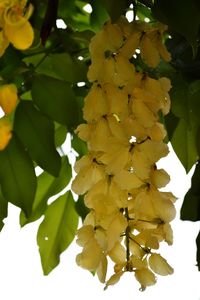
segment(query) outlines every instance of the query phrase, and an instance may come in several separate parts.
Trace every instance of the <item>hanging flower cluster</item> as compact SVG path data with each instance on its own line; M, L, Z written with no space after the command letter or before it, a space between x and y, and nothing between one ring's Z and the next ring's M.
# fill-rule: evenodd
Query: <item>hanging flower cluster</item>
M12 127L8 117L14 110L16 106L18 101L18 97L17 93L18 93L16 86L13 84L7 84L0 86L0 106L5 114L5 116L1 118L0 119L0 150L2 150L6 147L10 140L12 136L11 129L12 131Z
M85 194L84 199L85 204L90 210L82 227L78 231L77 242L83 249L81 253L77 255L77 264L84 268L97 273L100 281L109 285L115 284L126 271L133 272L140 284L142 290L156 282L155 274L166 275L173 273L173 269L158 252L160 242L164 241L171 245L173 240L172 230L169 223L175 218L174 197L172 193L160 191L170 180L169 175L162 169L157 169L156 162L168 154L168 148L164 140L166 133L165 129L159 118L160 113L165 115L169 112L170 104L169 91L171 87L169 79L165 78L154 79L144 72L135 69L133 55L140 51L141 58L149 67L154 68L159 64L161 58L169 62L170 56L162 42L162 35L165 28L162 24L154 28L147 23L136 21L129 23L123 18L116 24L107 23L91 40L90 49L92 63L89 69L88 78L93 85L85 99L83 114L86 123L79 125L76 131L81 139L87 142L88 153L76 162L75 169L77 175L72 184L73 191L80 195ZM114 274L106 281L107 264L110 259L114 262Z
M14 47L20 50L24 50L30 47L33 41L34 33L31 25L28 20L33 12L33 7L30 3L27 7L27 0L1 0L0 3L0 56L2 56L9 45L9 43L12 43Z

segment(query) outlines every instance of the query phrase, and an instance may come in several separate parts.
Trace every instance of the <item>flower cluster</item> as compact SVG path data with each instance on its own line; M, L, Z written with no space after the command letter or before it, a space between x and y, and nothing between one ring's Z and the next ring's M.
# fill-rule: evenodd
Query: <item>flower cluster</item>
M27 0L1 0L0 3L0 56L2 56L9 45L10 42L14 47L20 50L24 50L30 47L33 41L34 33L31 25L28 20L32 13L33 9L32 5L27 6Z
M13 84L7 84L0 86L0 106L2 109L5 115L4 117L0 118L0 150L2 150L6 147L10 140L12 136L11 129L12 131L12 127L8 119L8 117L14 110L17 104L18 98L17 91L18 93L16 86Z
M162 169L157 169L156 162L168 154L168 148L164 140L166 133L164 126L160 121L160 114L168 114L170 107L170 99L168 93L171 87L170 82L167 78L156 79L141 71L135 69L133 55L140 51L141 58L150 68L157 67L161 58L169 62L170 56L162 42L162 34L165 28L162 24L152 28L148 23L136 21L129 23L125 19L121 19L115 24L107 23L100 32L93 37L90 44L91 64L89 68L88 77L92 85L91 89L85 99L83 114L86 123L79 125L76 131L81 139L87 142L88 153L76 162L75 169L77 175L72 184L73 191L80 195L85 194L84 199L85 204L90 210L82 227L78 231L77 242L83 249L81 253L77 255L77 264L84 268L97 273L100 281L107 285L115 284L126 271L133 272L140 284L142 290L156 282L155 274L166 275L173 273L173 269L161 255L155 252L159 247L160 242L164 241L171 245L173 238L170 222L175 216L174 199L173 193L160 191L170 180L169 175ZM108 259L114 261L114 274L106 281Z

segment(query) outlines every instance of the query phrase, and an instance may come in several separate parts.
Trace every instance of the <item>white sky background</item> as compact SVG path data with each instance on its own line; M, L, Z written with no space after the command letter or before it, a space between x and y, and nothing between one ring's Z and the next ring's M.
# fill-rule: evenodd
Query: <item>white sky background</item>
M166 277L158 276L158 281L156 285L148 288L143 292L139 292L139 285L135 279L133 273L128 273L123 276L119 283L103 291L103 285L99 282L97 276L93 277L88 271L82 269L75 264L75 255L80 252L81 248L76 245L75 240L71 245L61 256L61 264L48 276L43 276L36 241L36 235L38 226L41 220L28 225L21 229L18 220L20 210L12 205L9 206L9 216L5 221L6 225L0 235L0 299L5 300L15 299L26 300L44 299L53 300L79 299L96 300L120 299L152 300L150 299L159 300L177 299L186 300L200 300L200 274L195 266L196 254L195 239L199 229L199 223L185 222L179 220L179 210L181 206L183 197L190 185L190 176L186 176L185 172L183 168L172 150L168 157L162 159L161 163L171 176L171 183L167 186L167 190L171 191L179 198L176 205L178 210L177 219L173 222L174 238L174 243L171 247L167 245L162 247L162 254L174 268L174 274Z

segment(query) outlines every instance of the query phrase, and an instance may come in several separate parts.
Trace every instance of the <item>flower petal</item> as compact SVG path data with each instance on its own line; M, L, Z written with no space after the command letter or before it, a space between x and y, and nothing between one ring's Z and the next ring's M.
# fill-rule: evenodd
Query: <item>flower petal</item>
M4 31L6 36L11 43L12 43L14 47L20 50L24 50L29 48L32 45L34 37L34 33L31 24L26 19L26 21L19 25L11 25L6 23L4 27Z

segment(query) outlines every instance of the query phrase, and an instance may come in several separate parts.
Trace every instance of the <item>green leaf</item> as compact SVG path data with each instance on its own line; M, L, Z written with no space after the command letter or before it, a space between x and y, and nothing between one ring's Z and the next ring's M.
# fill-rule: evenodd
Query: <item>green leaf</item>
M196 141L199 124L199 120L194 116L194 109L192 109L192 104L196 98L194 96L194 88L193 83L188 83L182 76L178 75L172 79L172 89L170 94L171 98L172 106L171 110L174 115L179 118L178 124L173 132L171 140L172 145L177 155L184 167L187 173L198 159L198 154Z
M1 164L0 173L0 182L2 190L2 193L6 200L7 201L21 208L26 216L27 217L31 215L32 207L35 195L37 184L33 163L28 154L23 147L21 143L14 134L12 138L5 150L0 151L0 166Z
M14 129L22 142L26 148L33 160L37 162L40 167L50 173L54 176L58 176L61 166L61 158L57 151L56 151L54 139L54 124L52 120L51 120L43 114L33 105L32 101L21 101L17 107L15 114Z
M105 8L102 4L101 1L97 0L93 0L92 2L91 0L92 9L93 9L91 14L90 17L90 22L95 31L99 31L101 29L105 22L109 20L109 16Z
M87 79L87 67L85 63L81 61L73 59L68 53L57 53L51 55L50 58L52 66L52 68L56 75L57 75L62 79L68 82L75 83L81 82L85 82Z
M108 13L109 14L112 21L113 22L115 22L120 16L125 14L126 11L129 7L132 1L126 0L118 0L116 4L116 1L114 0L100 0L105 7Z
M46 172L44 172L37 178L38 182L38 185L36 195L34 200L33 207L31 215L27 218L22 212L20 216L20 225L23 226L40 218L44 213L47 207L47 202L49 198L61 192L67 185L71 179L72 175L71 166L69 163L67 156L66 156L62 158L62 165L59 176L56 178Z
M190 43L193 48L194 55L196 53L197 47L197 40L200 22L200 11L197 6L195 0L185 1L179 0L173 1L175 0L156 0L152 9L155 18L164 23L169 25L170 29L181 34Z
M198 269L200 272L200 231L199 233L196 240L197 250L197 263Z
M85 206L84 201L84 196L81 195L75 203L75 207L76 211L81 218L83 222L86 216L89 212L90 210Z
M193 119L199 124L200 124L200 90L200 80L195 80L197 81L194 81L190 84L188 92L189 94L190 108Z
M1 192L0 193L0 231L1 231L4 225L4 224L3 220L7 217L8 213L8 203L5 199Z
M195 221L199 221L200 219L200 162L198 162L196 166L195 171L192 177L191 182L191 187L184 197L184 199L181 210L181 219L184 220Z
M171 141L173 148L175 152L185 169L187 173L189 172L191 168L198 159L198 154L196 145L196 141L197 131L198 127L196 125L192 126L188 126L188 124L184 119L180 119L178 124L176 128L173 133L173 135Z
M48 76L43 75L39 75L34 77L33 82L32 89L31 91L33 100L40 110L51 118L59 123L66 125L70 127L76 125L77 107L75 96L70 84L64 81L53 78Z
M57 147L61 146L64 142L66 138L67 134L67 130L66 126L62 125L59 124L55 122L55 141L56 147Z
M42 223L40 224L37 236L37 241L39 248L44 275L48 275L59 263L60 259L60 255L70 244L73 240L77 229L78 223L78 216L75 210L73 197L70 191L69 191L57 199L49 206L45 214L45 217Z
M77 135L74 134L71 142L72 148L78 153L80 157L84 155L88 152L86 143L80 139Z
M178 124L179 120L171 111L170 113L165 116L164 119L164 123L167 130L167 136L169 141L170 141L173 135L174 131L176 128Z

